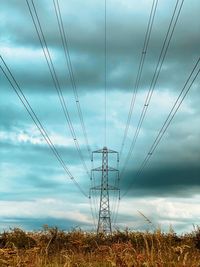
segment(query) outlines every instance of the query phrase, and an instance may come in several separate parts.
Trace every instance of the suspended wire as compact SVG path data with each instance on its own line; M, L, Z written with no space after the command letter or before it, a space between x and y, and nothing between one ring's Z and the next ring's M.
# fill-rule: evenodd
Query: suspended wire
M141 127L147 112L152 96L154 90L164 61L166 55L176 26L179 17L184 1L184 0L181 1L177 0L169 26L164 41L155 70L151 83L150 87L148 91L140 118L132 141L126 158L122 169L120 177L122 177L125 171L127 165L129 161L136 143ZM180 6L178 4L181 2Z
M112 200L110 195L109 194L110 198L110 208L111 220L112 224L114 224L116 216L117 216L118 204L120 196L119 181L119 154L117 157L117 162L116 175L114 175L113 187L112 194Z
M52 152L59 162L68 176L78 188L83 195L88 198L87 194L83 190L79 184L72 175L51 140L34 111L1 55L0 57L9 74L0 66L2 71L15 92L27 111L48 145ZM35 14L35 19L29 4L27 0L26 0L29 10L45 56L53 82L57 91L61 105L63 110L76 146L77 150L82 161L87 173L89 173L82 154L80 148L66 105L63 95L48 48L35 7L33 0L31 0ZM178 7L179 0L177 0L175 8L164 42L149 90L145 102L135 135L125 162L127 165L133 150L141 128L144 119L156 84L173 34L179 17L184 0L182 0L176 18L175 18L175 14ZM199 75L200 69L194 74L200 62L200 58L199 58L183 87L170 112L152 145L137 174L137 177L141 175L146 166L156 149L169 126L185 98L198 75ZM154 0L151 11L141 57L130 107L125 129L122 143L120 151L120 155L122 155L130 125L130 123L140 82L151 33L156 10L157 6L158 0ZM53 0L60 33L67 63L69 69L69 73L76 102L78 112L88 152L90 154L91 150L89 144L86 129L80 104L74 76L67 41L66 34L64 28L58 0ZM104 99L105 121L104 140L105 146L107 142L107 19L106 0L105 1L105 36L104 40L105 50L105 59L104 64L105 70L104 79L105 77L104 86L105 84ZM113 212L113 222L116 222L120 200L120 190L117 204ZM132 185L127 190L123 195L122 198L128 193ZM91 210L94 222L95 226L95 218L93 210ZM123 174L125 170L125 164L122 173ZM174 18L175 20L173 27L172 25ZM90 192L90 202L92 197ZM37 23L39 27L38 30Z
M119 193L117 201L115 215L113 221L113 223L116 227L116 224L118 217L119 210L121 197L120 196L120 191L119 189Z
M126 140L129 129L133 111L134 108L138 90L140 82L144 64L146 56L149 43L153 25L154 20L156 11L157 9L158 0L154 0L152 4L151 10L149 18L143 46L141 56L138 70L135 83L130 106L126 124L122 142L120 150L120 158L121 158Z
M104 52L104 85L104 118L104 144L106 147L107 139L107 4L106 0L105 0L104 19Z
M48 66L53 83L59 98L64 114L66 120L71 134L77 151L80 158L83 166L89 178L90 176L89 171L86 164L77 139L69 113L66 104L60 85L54 66L49 50L47 44L41 25L37 12L36 8L34 4L33 0L31 0L33 11L32 10L28 0L26 0L31 17L36 31L38 36L39 40L41 46Z
M98 216L98 210L99 206L97 206L97 196L95 192L96 191L91 189L90 192L91 203L94 216L95 223L97 226Z
M172 121L180 107L182 103L187 95L193 84L200 72L200 66L198 66L200 62L200 57L199 57L195 65L185 83L181 91L172 108L164 123L157 136L149 150L137 173L135 177L139 177L142 173L153 154L154 153L162 138ZM130 184L127 191L124 193L122 197L124 197L128 192L132 186L132 184Z
M120 190L119 185L120 187L119 180L119 156L118 154L117 164L117 168L118 172L117 170L114 181L114 188L117 190L114 190L113 195L113 200L111 212L111 220L113 224L115 223L115 219L117 215L118 206L120 195Z
M90 192L91 201L94 217L95 223L97 226L98 216L98 211L97 194L97 190L92 190L92 188L96 188L96 181L95 176L93 171L94 167L94 163L92 157L91 159L91 166L92 164L91 171L91 187L89 192Z
M116 192L117 194L118 190L113 190L112 194L112 198L111 199L111 194L110 196L109 194L111 203L110 207L111 217L111 221L115 220L114 219L116 209L117 197ZM118 180L117 175L118 177L118 172L114 180L114 183L113 184L115 188L117 188L117 184Z
M113 219L113 223L116 227L116 223L118 215L120 203L120 197L121 199L120 194L121 194L120 191L120 176L118 171L117 181L117 185L116 186L118 189L118 195L117 197L115 209ZM118 159L117 168L119 171L119 161Z
M98 222L99 216L100 201L100 191L96 190L93 190L94 197L94 201L96 216ZM95 175L93 175L94 181L94 186L97 186Z
M95 230L97 227L95 219L95 216L93 208L92 199L91 191L90 189L89 196L90 208L92 216L94 226Z
M73 70L71 60L68 43L67 40L67 35L65 30L61 13L59 2L58 0L53 0L54 8L56 15L60 35L63 48L68 69L71 83L74 94L75 100L79 118L80 120L83 133L89 157L90 157L91 153L91 148L90 148L85 125L84 120L79 98L76 84Z
M90 186L89 192L90 208L92 213L93 223L94 221L95 230L97 227L97 209L95 204L95 200L96 200L93 194L93 192L92 188L95 187L95 181L94 183L92 168L93 170L93 166L92 164L91 171Z
M90 208L92 213L93 223L94 221L95 230L97 227L97 223L96 221L97 217L97 213L96 209L95 200L92 194L93 191L92 188L95 187L95 180L93 178L93 161L91 157L91 171L90 186L89 194L90 204Z
M1 65L0 67L6 78L10 84L20 100L35 124L50 148L54 155L57 159L63 168L66 173L68 178L70 178L79 190L84 196L88 198L87 194L84 191L79 184L75 179L67 167L65 163L57 150L51 140L47 132L31 106L29 102L21 89L15 78L11 72L8 66L2 57L1 55L0 58L5 68L5 70Z
M125 129L121 146L119 156L120 154L120 159L122 156L124 147L129 129L133 111L135 104L137 93L139 86L142 74L146 56L150 39L153 25L157 8L158 2L158 0L153 0L149 18L146 32L143 46L140 61L138 70L135 83L130 106L128 115ZM120 190L119 193L117 200L113 218L113 224L116 224L117 219L118 215L121 197L120 196ZM120 185L120 178L118 182L118 188Z
M119 211L120 199L120 190L116 190L115 193L115 197L113 207L112 214L111 212L112 216L112 223L115 224L117 219L118 209Z
M114 190L114 192L112 192L112 197L109 193L110 206L111 220L112 223L114 220L116 209L116 205L117 201L116 192L118 190Z

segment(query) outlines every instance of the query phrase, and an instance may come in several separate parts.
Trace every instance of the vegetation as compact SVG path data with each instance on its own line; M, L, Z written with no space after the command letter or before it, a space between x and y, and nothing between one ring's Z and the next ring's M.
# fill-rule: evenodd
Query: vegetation
M117 231L112 235L98 235L91 233L86 233L80 230L76 230L69 232L60 231L56 228L50 228L47 225L42 232L31 232L27 233L19 229L13 229L0 235L0 267L22 267L26 266L31 267L73 267L77 266L84 267L112 267L116 266L123 267L169 267L173 266L184 267L200 267L200 228L196 228L192 233L186 234L179 236L171 230L169 233L164 233L159 230L152 233L146 232Z

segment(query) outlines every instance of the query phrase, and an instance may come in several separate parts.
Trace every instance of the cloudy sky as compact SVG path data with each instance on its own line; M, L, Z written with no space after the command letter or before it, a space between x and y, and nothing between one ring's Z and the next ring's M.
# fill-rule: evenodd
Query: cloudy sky
M193 224L198 224L200 217L200 104L200 74L194 81L187 95L146 167L138 177L138 171L150 148L196 63L200 55L200 0L185 0L183 4L157 80L155 84L151 100L132 153L121 178L120 185L122 197L116 224L120 228L129 227L136 230L148 229L148 225L138 211L148 217L156 225L166 230L171 224L177 232L184 232L193 229ZM23 106L1 69L0 74L0 230L15 226L31 230L40 228L43 224L56 225L63 229L70 229L76 226L89 229L94 229L89 201L67 176ZM0 0L0 53L48 134L69 170L84 191L89 194L90 181L77 151L63 112L56 89L49 71L26 0ZM92 151L104 147L105 31L105 10L104 1L96 0L59 0L72 68L89 144ZM107 0L107 40L106 44L107 64L107 146L111 149L120 151L140 61L153 0ZM59 31L53 0L35 0L34 4L71 120L85 162L89 170L91 165L84 138L72 85ZM136 131L143 107L152 82L161 51L176 4L180 7L183 1L169 0L159 0L156 11L130 124L119 167L121 171ZM30 0L28 2L33 13L33 7ZM0 60L1 67L5 70L2 60Z

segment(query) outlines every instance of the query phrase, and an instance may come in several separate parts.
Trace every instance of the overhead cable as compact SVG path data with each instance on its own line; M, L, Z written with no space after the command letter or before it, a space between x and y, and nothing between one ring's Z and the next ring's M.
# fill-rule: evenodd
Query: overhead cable
M173 13L164 41L159 57L154 73L149 90L148 91L142 111L139 120L136 130L134 135L127 155L121 172L120 177L122 177L124 173L128 163L130 159L138 137L145 117L155 88L162 66L168 50L177 22L184 2L184 0L177 0Z
M107 4L106 0L104 2L104 144L106 147L107 143Z
M83 166L89 178L90 176L89 171L85 162L84 157L81 151L79 143L77 139L75 131L72 123L66 103L63 94L55 68L50 54L44 34L41 25L37 12L35 5L33 0L31 0L32 8L29 2L29 0L26 0L31 17L36 31L38 36L39 40L41 46L47 63L54 86L58 95L61 106L66 120L71 134L77 151L80 158Z
M68 69L71 83L74 94L76 104L78 115L80 120L83 133L87 149L89 157L90 159L91 153L91 149L89 143L86 129L83 117L83 115L81 107L78 93L75 79L73 70L72 65L69 48L66 31L64 27L61 11L60 7L59 2L58 0L53 0L54 7L55 11L60 34L66 62L67 64Z
M134 108L137 95L143 70L143 68L147 52L150 39L153 25L154 20L158 2L158 0L153 0L153 1L149 18L144 42L140 59L139 67L137 73L136 79L133 90L130 107L124 132L122 143L120 149L120 159L122 156L124 147L129 129L133 111Z
M67 167L61 156L54 145L49 136L46 130L43 126L41 122L36 114L33 109L16 80L2 56L0 56L1 61L3 65L1 63L0 67L3 73L15 92L33 121L36 126L42 135L44 139L47 143L52 152L59 162L66 173L68 178L70 178L79 190L84 196L88 198L88 196L76 180Z
M194 82L198 76L200 72L200 57L199 57L193 68L184 85L181 91L173 105L170 112L167 117L157 136L154 141L149 150L138 171L136 175L136 177L140 177L143 172L146 166L156 149L160 142L175 116L184 100L192 86ZM128 188L124 194L121 196L124 197L132 187L133 186L133 182L129 184Z

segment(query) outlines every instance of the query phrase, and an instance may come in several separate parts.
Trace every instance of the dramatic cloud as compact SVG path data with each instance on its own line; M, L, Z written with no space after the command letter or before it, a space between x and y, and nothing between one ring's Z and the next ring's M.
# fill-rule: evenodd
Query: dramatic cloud
M200 75L194 82L188 94L154 154L139 177L138 171L150 148L186 81L200 54L200 21L199 16L200 4L199 0L185 0L170 43L144 120L131 158L120 181L121 194L127 193L122 199L118 217L118 226L139 229L146 229L145 221L137 211L138 210L151 218L156 226L161 225L166 229L171 223L179 232L191 229L193 224L198 223L198 207L200 183L200 148L199 144L200 128ZM93 229L89 202L78 190L64 172L16 95L2 71L0 70L0 221L0 229L17 226L35 230L44 224L57 225L65 229L77 226ZM57 92L35 30L26 1L11 1L1 0L0 22L1 42L0 52L3 57L67 166L85 192L89 192L90 180L77 152L59 100ZM104 81L105 77L104 52L104 2L98 0L76 1L59 0L74 77L90 146L94 150L104 147ZM137 74L151 8L153 1L107 0L107 147L120 151L128 114ZM68 69L59 32L53 1L35 1L35 5L52 60L82 154L89 171L91 164L87 151ZM121 171L134 136L167 31L177 0L163 1L159 0L158 4L131 121L120 164Z

